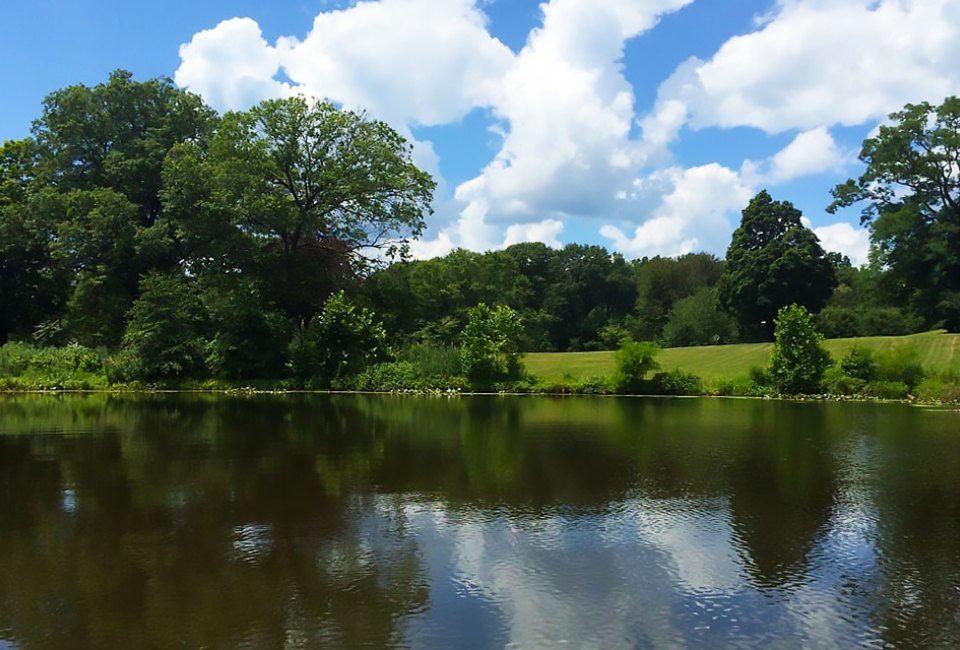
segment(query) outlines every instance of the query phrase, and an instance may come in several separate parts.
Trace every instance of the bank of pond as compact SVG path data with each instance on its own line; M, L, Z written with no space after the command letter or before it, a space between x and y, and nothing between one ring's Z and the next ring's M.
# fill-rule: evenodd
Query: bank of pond
M507 370L482 376L465 376L459 349L435 344L413 345L382 360L329 379L291 374L278 378L172 377L132 381L120 372L118 354L73 344L61 347L43 347L13 342L0 347L0 391L49 390L97 390L130 391L156 390L259 391L322 390L369 392L585 394L610 395L734 396L753 397L802 396L829 399L882 399L929 403L960 403L960 335L937 331L917 335L828 340L823 343L832 361L816 382L803 390L784 390L771 375L769 362L774 343L765 343L660 349L650 344L634 344L633 357L623 357L624 351L517 354L511 362L500 364Z

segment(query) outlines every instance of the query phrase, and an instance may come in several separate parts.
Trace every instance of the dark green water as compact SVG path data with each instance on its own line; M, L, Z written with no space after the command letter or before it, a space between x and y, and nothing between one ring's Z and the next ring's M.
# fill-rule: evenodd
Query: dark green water
M322 396L193 397L20 396L0 399L0 648L277 648L284 647L541 648L792 647L960 647L960 413L894 405L598 398L437 398Z

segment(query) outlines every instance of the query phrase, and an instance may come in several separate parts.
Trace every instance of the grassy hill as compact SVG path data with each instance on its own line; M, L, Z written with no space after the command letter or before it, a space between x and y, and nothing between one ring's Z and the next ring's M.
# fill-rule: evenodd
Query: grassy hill
M767 366L773 343L744 344L665 349L656 357L663 370L678 369L695 374L706 380L746 375L752 366ZM943 330L905 336L890 336L832 339L824 342L834 359L839 359L855 344L870 348L875 352L906 346L913 346L920 361L926 369L934 371L953 370L960 372L960 334L947 334ZM614 353L610 351L597 352L531 353L525 356L527 372L546 380L561 380L566 376L577 378L593 376L611 376L614 371Z

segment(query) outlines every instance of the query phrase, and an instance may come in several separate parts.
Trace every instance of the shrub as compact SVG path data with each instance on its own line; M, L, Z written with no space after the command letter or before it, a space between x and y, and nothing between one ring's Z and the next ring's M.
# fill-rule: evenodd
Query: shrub
M468 311L468 321L461 334L461 344L460 355L462 371L474 387L489 388L499 381L519 378L522 373L522 365L519 348L523 335L523 326L518 313L508 306L499 305L492 309L482 302Z
M616 369L613 382L614 389L618 392L628 394L641 393L645 388L644 377L647 372L658 368L659 364L655 361L655 357L659 351L659 347L651 342L638 342L626 338L621 344L620 348L615 354Z
M871 397L875 397L883 399L901 399L906 397L909 391L907 384L901 381L893 381L877 380L866 385L863 390L863 394Z
M151 272L140 280L141 294L128 312L128 322L122 340L123 349L131 356L126 366L131 379L147 380L201 374L205 369L201 332L206 314L192 283L185 278Z
M913 346L904 346L880 352L876 356L876 368L875 377L880 380L891 382L902 382L911 390L923 380L924 374L923 368L917 360L917 352Z
M863 394L867 381L857 377L852 377L844 373L842 369L837 366L833 366L826 371L823 382L825 388L828 393L836 395L856 395Z
M704 385L701 379L696 375L678 370L657 373L650 379L650 393L658 395L665 395L688 396L701 395L705 393Z
M333 388L344 390L377 391L385 392L420 388L421 384L417 367L413 363L404 361L386 362L374 364L364 369L358 374L333 382Z
M803 306L791 305L779 310L775 323L775 342L770 364L770 373L775 388L782 393L794 394L817 393L820 388L820 383L824 373L831 363L830 355L822 345L823 337L815 328L809 312Z
M409 362L415 366L417 376L421 378L440 377L450 377L459 376L461 372L461 365L460 352L454 347L429 341L415 343L402 350L398 356L399 360Z
M839 367L843 375L853 378L868 382L873 379L877 371L877 367L871 350L862 346L854 345L840 361Z
M916 388L916 395L920 400L928 402L943 402L956 403L960 402L960 374L953 372L949 372L925 378Z
M290 348L290 367L296 377L313 387L326 387L336 380L358 373L365 367L382 359L387 353L386 332L372 311L352 304L341 291L329 297L320 313L296 334Z
M723 378L716 380L710 393L720 396L757 397L766 395L769 391L769 385L759 385L748 377L737 377L733 378Z

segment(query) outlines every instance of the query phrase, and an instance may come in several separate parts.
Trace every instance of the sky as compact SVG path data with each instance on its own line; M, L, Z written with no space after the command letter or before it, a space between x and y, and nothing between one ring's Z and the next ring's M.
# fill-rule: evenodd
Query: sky
M958 0L317 0L168 0L163 3L134 3L127 0L34 0L0 3L3 98L0 102L0 140L26 137L47 93L73 83L97 84L117 67L131 71L138 80L166 75L219 110L246 109L264 99L301 94L322 98L387 122L413 143L414 161L439 183L425 234L412 248L417 257L439 256L457 247L483 251L525 241L600 244L629 258L703 251L723 256L744 207L761 188L799 208L825 248L847 254L855 264L866 263L869 240L856 208L827 215L831 187L865 169L857 157L863 140L905 103L937 102L960 92L960 8Z

